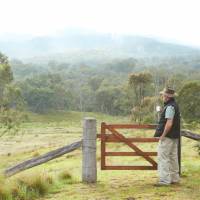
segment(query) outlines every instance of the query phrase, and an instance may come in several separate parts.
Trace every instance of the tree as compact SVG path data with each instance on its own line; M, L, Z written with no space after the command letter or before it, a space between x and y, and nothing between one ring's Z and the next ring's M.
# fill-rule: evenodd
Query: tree
M128 105L127 100L128 99L124 99L125 97L125 93L122 87L111 87L113 86L107 87L101 86L96 92L96 106L98 109L98 111L109 114L115 115L119 115L125 114Z
M98 89L100 86L103 80L103 78L98 76L94 76L89 79L88 83L92 90L94 91L98 90Z
M135 102L133 106L132 113L134 115L135 115L134 119L139 122L143 121L142 120L142 112L141 114L142 108L142 103L144 100L146 90L148 86L152 81L152 76L151 74L146 72L141 72L143 73L134 73L129 76L129 86L133 89L135 96Z
M129 73L133 71L137 63L137 60L133 58L130 58L126 59L117 59L112 61L112 63L109 63L107 68L110 70L113 70L111 71L116 72L121 73L119 72L125 73Z
M65 110L69 108L70 103L72 99L71 92L65 88L65 84L64 84L63 80L59 74L47 74L43 75L42 75L31 77L33 78L28 78L23 82L20 85L22 92L24 98L30 110L37 113L45 113L49 111L56 110Z
M181 89L179 92L178 101L180 105L181 113L184 119L188 120L189 121L199 120L200 118L200 108L199 104L200 100L200 82L198 81L194 81L192 82L186 83Z
M7 57L1 53L0 54L0 128L4 130L0 132L0 136L4 135L6 132L12 128L15 129L15 133L17 131L21 121L25 118L23 114L21 114L20 110L23 106L23 100L21 94L20 89L16 87L16 85L12 83L13 79L13 74Z
M4 91L6 87L6 85L7 85L12 82L13 78L13 76L10 65L9 66L8 58L0 52L0 107L2 107L4 103L3 102L3 97Z

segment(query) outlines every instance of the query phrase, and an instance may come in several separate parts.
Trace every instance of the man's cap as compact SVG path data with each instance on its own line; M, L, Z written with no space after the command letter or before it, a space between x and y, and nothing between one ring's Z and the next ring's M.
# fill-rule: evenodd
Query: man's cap
M175 90L169 87L167 87L163 89L160 93L161 95L165 95L169 97L174 97L176 95Z

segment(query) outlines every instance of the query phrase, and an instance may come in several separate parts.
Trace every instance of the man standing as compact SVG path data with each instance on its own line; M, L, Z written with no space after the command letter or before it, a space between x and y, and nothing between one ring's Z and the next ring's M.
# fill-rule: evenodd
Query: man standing
M180 115L179 108L175 100L174 95L175 97L175 92L173 89L169 88L165 88L160 94L162 95L164 106L163 110L161 112L160 119L154 136L159 137L158 152L158 168L159 180L158 184L155 185L159 186L168 185L175 183L178 183L180 178L179 175L178 151L178 141L180 138Z

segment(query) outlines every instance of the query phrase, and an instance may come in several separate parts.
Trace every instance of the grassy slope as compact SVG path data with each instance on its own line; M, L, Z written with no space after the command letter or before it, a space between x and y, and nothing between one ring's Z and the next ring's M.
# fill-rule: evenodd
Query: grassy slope
M52 193L41 199L46 200L48 199L65 200L79 199L84 200L111 199L115 200L119 199L128 199L128 197L133 197L137 199L146 199L150 200L161 199L181 199L185 200L194 199L200 199L200 177L199 170L200 158L194 148L196 142L188 139L183 139L183 175L181 185L163 188L154 188L153 185L157 179L156 171L100 171L100 152L99 141L97 154L98 162L98 183L94 185L81 184L81 151L79 150L73 152L62 157L32 169L26 171L12 178L14 178L37 172L40 173L46 172L55 176L64 170L67 170L74 178L73 184L59 183L54 189ZM54 113L50 115L30 115L30 121L22 126L23 135L12 137L8 136L0 139L0 169L4 169L20 161L40 154L80 139L82 130L81 125L81 119L85 116L95 117L98 121L98 132L100 123L103 121L115 123L124 122L129 122L129 119L120 117L113 117L100 114L88 113L81 114L81 113L70 112L68 113ZM120 158L120 157L113 160L109 159L108 162L123 164L144 163L140 158ZM143 149L157 150L155 145L142 145ZM126 149L120 145L112 145L108 147L117 150L121 149L124 150ZM139 134L145 135L149 133L140 132ZM135 134L133 131L128 134Z

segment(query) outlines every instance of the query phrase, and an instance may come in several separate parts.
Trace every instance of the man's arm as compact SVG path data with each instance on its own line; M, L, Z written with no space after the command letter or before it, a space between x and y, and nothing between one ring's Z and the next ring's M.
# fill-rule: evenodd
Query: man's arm
M174 107L170 106L168 106L165 113L165 117L167 120L167 122L166 122L164 130L160 138L161 141L164 137L165 137L172 127L173 123L173 120L175 113Z
M172 127L173 123L173 118L171 119L167 119L167 121L165 125L165 127L163 133L160 138L161 141L164 137L165 137Z

